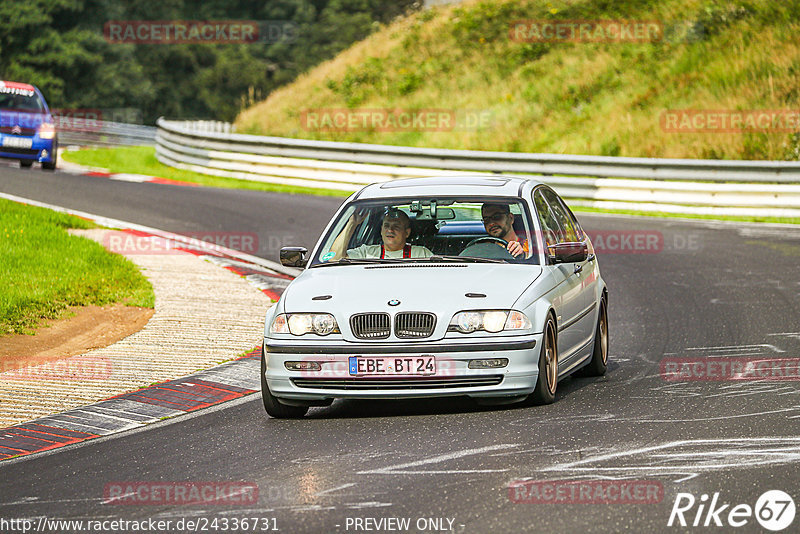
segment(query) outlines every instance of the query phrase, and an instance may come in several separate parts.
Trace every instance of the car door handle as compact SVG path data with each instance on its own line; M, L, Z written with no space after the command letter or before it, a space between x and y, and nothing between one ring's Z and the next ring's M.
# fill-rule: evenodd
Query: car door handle
M583 265L579 264L575 264L574 273L576 274L582 272L583 268Z

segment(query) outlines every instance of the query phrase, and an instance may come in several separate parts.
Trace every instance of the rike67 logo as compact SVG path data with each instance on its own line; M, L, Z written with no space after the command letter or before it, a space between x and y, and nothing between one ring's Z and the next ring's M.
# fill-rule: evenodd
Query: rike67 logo
M689 493L678 493L672 508L667 526L719 527L723 526L737 528L750 524L753 518L765 529L772 531L782 531L793 523L796 512L795 503L791 496L780 490L768 490L756 500L755 507L745 503L734 505L720 500L720 493L716 492L709 498L708 494L701 495L699 499Z

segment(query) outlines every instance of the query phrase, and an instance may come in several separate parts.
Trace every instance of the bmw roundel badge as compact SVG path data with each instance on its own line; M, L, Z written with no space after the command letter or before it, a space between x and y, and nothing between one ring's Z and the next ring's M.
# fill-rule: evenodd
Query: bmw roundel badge
M391 299L393 300L388 301L388 305L392 306L396 306L400 304L400 301L396 299Z

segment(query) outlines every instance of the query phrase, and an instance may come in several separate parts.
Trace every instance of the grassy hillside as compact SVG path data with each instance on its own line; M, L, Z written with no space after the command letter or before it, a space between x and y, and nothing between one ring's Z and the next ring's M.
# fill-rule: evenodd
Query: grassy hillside
M268 99L241 113L236 122L238 131L279 136L417 146L624 156L744 159L799 159L800 134L788 132L665 132L659 120L665 110L686 109L715 110L800 110L800 0L603 0L479 0L420 12L390 25L270 95ZM457 116L467 110L485 111L492 119L488 126L451 131L318 131L304 122L303 111L334 108L365 109L388 108L454 110ZM658 21L664 28L664 39L649 43L517 42L510 38L510 23L520 20L620 20Z

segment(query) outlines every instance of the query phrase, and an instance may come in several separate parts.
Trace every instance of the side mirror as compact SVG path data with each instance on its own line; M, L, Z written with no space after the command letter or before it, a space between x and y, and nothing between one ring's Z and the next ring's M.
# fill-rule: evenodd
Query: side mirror
M586 242L567 242L565 243L559 243L550 247L550 257L554 264L567 263L580 263L586 261L588 257L588 246Z
M306 247L283 247L280 251L280 262L283 266L299 268L304 268L307 263L305 256L308 251Z

